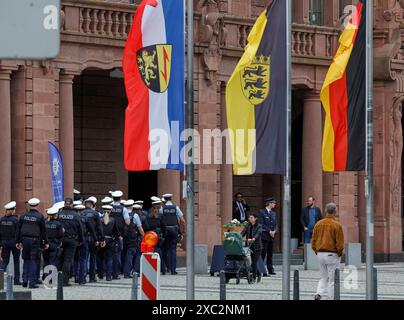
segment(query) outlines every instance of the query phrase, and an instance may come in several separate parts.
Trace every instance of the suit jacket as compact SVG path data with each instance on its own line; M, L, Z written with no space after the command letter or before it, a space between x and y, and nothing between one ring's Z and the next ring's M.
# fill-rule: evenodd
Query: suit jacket
M305 227L308 227L309 221L309 210L310 208L306 206L302 210L300 220L303 232ZM322 214L320 208L316 207L314 207L316 214L315 219L315 223L322 219Z
M258 217L258 221L262 226L263 232L262 236L262 240L270 240L274 239L270 236L269 231L275 231L277 228L277 220L276 213L273 209L268 213L267 209L265 208L260 210Z
M257 221L254 225L250 224L246 225L242 232L241 233L242 236L246 236L247 239L250 239L255 238L255 240L253 244L252 243L252 248L255 250L262 250L262 244L261 240L262 232L262 228L261 224ZM252 238L251 235L251 230L252 232Z
M245 206L242 202L241 205L243 206L245 214L245 219L243 220L241 220L240 211L238 206L236 202L238 200L234 200L233 203L233 212L232 219L236 219L241 222L247 221L248 216L248 212L250 211L248 204L245 204Z

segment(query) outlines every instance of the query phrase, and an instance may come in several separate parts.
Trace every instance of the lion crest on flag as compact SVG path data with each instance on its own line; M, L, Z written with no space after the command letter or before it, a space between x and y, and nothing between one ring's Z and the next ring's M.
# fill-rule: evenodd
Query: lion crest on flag
M266 57L262 54L261 56L255 57L252 63L246 67L241 71L241 84L244 95L247 99L252 105L258 105L264 102L268 95L270 91L270 66L271 58L270 56Z
M137 51L137 65L143 81L146 86L151 90L158 93L161 93L166 91L169 85L171 72L171 60L172 46L168 44L160 44L142 48Z

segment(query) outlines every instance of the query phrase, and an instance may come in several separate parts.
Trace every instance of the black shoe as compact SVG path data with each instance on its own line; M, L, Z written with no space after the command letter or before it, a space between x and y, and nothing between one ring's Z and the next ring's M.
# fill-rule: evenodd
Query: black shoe
M166 272L164 271L161 272L162 275L166 275Z
M65 283L64 282L63 287L69 287L72 285L69 283Z
M37 280L37 284L42 284L43 283L42 280Z
M264 272L263 277L268 277L269 275L265 273Z
M28 283L27 282L23 282L22 285L25 289L26 288L28 287Z
M271 275L275 275L277 274L273 271L268 273Z
M74 283L77 283L75 284L79 283L79 282L78 278L75 278Z
M106 281L112 281L112 278L110 277L106 277Z
M261 281L261 275L258 275L257 279L257 283L260 283Z
M101 280L103 280L104 276L102 275L98 275L98 278ZM91 283L91 278L90 281Z
M89 282L90 283L96 283L97 281L95 278L94 279L90 279ZM99 279L104 279L102 278L101 278Z
M171 275L177 275L179 273L175 271L173 271L172 270Z
M120 277L118 276L116 277L112 277L113 280L120 280Z
M23 284L19 281L14 281L14 285L19 286Z
M29 289L36 289L40 287L37 285L32 285L34 286L29 286Z

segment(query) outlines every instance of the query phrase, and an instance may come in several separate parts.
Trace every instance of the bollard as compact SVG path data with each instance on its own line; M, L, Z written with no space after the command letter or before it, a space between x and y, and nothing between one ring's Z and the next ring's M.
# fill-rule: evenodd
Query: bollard
M294 276L293 293L293 300L300 300L300 296L299 279L299 272L298 270L294 270Z
M7 283L6 296L6 300L14 300L13 289L13 276L11 275L7 275Z
M373 288L374 295L373 300L378 300L378 291L377 293L378 286L378 282L377 269L375 268L373 268L373 282L374 290Z
M338 268L335 269L334 286L334 300L340 300L340 269Z
M226 277L225 272L226 271L222 270L220 272L220 300L226 300Z
M136 272L133 273L133 278L131 294L131 300L138 300L138 290L137 285L138 287L137 281L137 277L138 277Z
M57 293L56 300L64 300L63 293L63 272L58 272L57 290Z
M141 258L141 264L140 291L140 300L159 300L159 287L160 269L161 271L160 262L160 257L158 253L150 252L143 252Z

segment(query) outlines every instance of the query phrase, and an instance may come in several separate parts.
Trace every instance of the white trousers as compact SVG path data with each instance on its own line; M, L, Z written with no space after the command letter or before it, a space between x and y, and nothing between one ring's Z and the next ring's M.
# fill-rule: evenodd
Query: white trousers
M329 252L318 252L317 256L318 258L320 270L321 279L318 284L317 290L317 294L319 294L323 300L326 296L330 300L334 300L334 287L335 269L339 266L341 258L335 253Z

